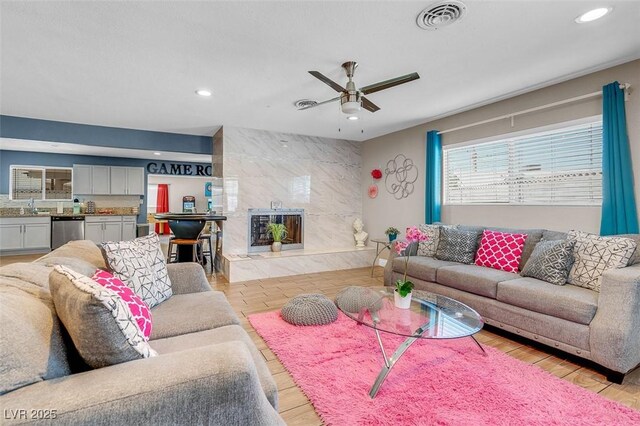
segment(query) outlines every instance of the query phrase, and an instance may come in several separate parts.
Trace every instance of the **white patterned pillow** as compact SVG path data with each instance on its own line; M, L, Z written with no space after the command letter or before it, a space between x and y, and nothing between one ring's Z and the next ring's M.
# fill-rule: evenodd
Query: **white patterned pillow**
M151 308L157 305L172 296L172 289L163 253L160 247L158 234L152 233L150 235L130 241L108 242L102 244L107 262L114 275L122 281L141 297L146 304Z
M437 225L423 224L418 227L420 231L424 233L428 238L426 241L419 242L418 245L417 256L423 256L434 257L436 253L439 241L440 233L440 228L447 228L451 229L456 227L452 225Z
M50 277L49 286L57 314L67 330L77 350L85 362L92 367L99 368L132 360L158 355L149 345L132 312L120 295L112 289L104 287L88 277L61 265L56 265Z
M603 273L609 269L622 268L627 266L637 246L636 242L629 238L613 237L602 237L584 232L572 230L568 234L568 240L575 242L573 253L573 265L568 276L568 283L600 292L600 279Z

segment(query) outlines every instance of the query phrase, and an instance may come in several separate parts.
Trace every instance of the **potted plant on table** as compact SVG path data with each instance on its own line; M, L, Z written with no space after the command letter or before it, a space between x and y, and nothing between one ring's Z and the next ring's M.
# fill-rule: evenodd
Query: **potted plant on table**
M389 242L393 242L397 237L398 233L399 235L399 231L397 228L393 227L389 227L385 232L386 235L388 236Z
M429 238L416 227L409 227L406 231L405 241L399 241L395 243L395 248L398 255L405 255L404 275L403 279L395 281L396 287L394 291L394 300L395 306L401 309L409 309L411 301L412 292L414 285L412 282L407 280L407 269L410 258L409 253L405 253L410 244L425 241Z
M273 223L271 222L267 224L267 235L272 235L273 242L270 249L274 252L280 252L282 245L282 240L287 236L287 230L284 224L278 223Z

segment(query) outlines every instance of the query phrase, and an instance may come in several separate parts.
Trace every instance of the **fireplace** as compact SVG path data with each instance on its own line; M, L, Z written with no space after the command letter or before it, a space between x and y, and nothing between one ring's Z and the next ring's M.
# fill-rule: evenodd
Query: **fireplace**
M285 224L287 231L286 237L282 242L282 250L302 249L304 246L304 209L249 209L248 228L248 253L252 253L270 251L270 247L273 241L270 235L267 235L267 224L272 222Z

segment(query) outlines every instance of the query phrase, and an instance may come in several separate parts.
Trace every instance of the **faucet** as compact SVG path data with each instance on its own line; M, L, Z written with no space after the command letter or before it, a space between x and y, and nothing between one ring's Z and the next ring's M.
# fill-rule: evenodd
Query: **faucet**
M29 199L28 204L27 204L32 214L37 214L38 210L35 206L35 201L33 197Z

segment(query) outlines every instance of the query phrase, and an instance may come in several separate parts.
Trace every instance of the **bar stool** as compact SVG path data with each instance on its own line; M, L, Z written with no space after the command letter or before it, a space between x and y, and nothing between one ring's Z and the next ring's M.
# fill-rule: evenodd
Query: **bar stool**
M202 259L205 260L208 254L211 265L211 270L212 274L215 270L214 259L214 246L212 243L212 233L201 233L198 238L200 240L202 253ZM205 240L207 243L206 250L204 244Z
M199 239L183 239L173 238L169 240L168 253L168 263L173 263L177 262L178 253L177 252L178 248L176 247L176 252L173 252L174 245L177 246L192 246L192 261L203 265L202 246L202 241Z

